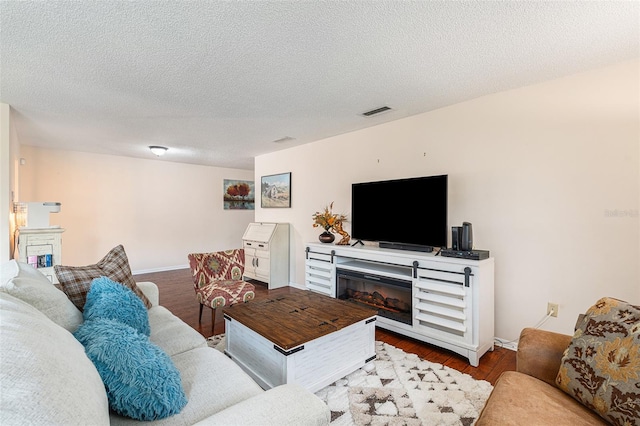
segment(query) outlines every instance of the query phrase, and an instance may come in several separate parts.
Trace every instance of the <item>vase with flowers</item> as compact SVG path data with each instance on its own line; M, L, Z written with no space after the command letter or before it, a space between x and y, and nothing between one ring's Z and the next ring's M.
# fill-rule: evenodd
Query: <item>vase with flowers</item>
M333 213L333 201L330 205L325 207L323 211L314 213L312 217L314 221L313 227L320 227L324 229L324 232L319 237L320 242L326 243L330 243L335 240L335 236L333 235L334 227L341 225L343 221L346 221L346 215Z

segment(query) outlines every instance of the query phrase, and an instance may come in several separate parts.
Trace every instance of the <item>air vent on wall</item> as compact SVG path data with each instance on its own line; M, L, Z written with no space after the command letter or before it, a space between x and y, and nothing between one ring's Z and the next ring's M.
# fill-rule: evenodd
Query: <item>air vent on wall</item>
M386 111L391 110L391 108L387 106L383 106L383 107L378 108L362 113L363 116L369 117Z

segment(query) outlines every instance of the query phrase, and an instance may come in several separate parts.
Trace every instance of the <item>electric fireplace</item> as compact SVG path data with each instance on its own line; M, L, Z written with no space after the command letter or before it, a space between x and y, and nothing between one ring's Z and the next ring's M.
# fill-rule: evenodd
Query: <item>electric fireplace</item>
M337 268L336 273L336 297L343 300L347 300L354 303L376 308L379 316L405 324L412 325L412 281L399 279L362 272Z

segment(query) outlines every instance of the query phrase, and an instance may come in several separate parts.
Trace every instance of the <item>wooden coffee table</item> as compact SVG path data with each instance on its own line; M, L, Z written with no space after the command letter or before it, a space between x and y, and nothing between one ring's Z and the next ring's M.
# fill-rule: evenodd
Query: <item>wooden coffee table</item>
M313 392L317 391L363 366L375 358L375 328L376 310L308 291L292 289L290 293L264 300L234 305L224 309L226 342L227 346L225 353L249 374L262 388L267 389L286 383L296 383Z

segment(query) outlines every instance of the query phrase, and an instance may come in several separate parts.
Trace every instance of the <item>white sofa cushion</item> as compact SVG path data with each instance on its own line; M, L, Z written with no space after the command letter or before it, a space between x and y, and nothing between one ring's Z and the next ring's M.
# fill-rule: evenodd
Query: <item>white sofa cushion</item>
M190 425L202 420L213 414L233 405L264 392L244 371L230 359L217 350L207 347L194 349L171 357L181 374L183 387L187 396L188 402L179 415L148 423L152 425ZM112 414L111 425L134 425L134 420Z
M219 425L232 426L261 425L296 426L321 426L328 425L331 420L331 412L327 405L317 396L296 384L285 384L271 389L258 395L234 405L207 418L197 424L197 426Z
M0 292L0 357L2 361L0 372L0 423L4 426L32 424L87 425L107 425L109 421L109 411L106 391L97 370L85 354L83 346L66 330L53 322L31 305L4 292Z
M159 289L155 283L146 281L147 282L136 282L138 287L147 298L151 304L152 307L159 305Z
M161 306L154 306L147 311L151 330L150 340L164 350L170 356L185 352L192 349L200 347L207 347L206 339L198 332L174 315L167 309Z
M40 271L28 264L12 260L2 265L2 278L0 290L8 293L28 303L49 317L52 321L73 333L83 321L82 314L63 292L54 286Z

